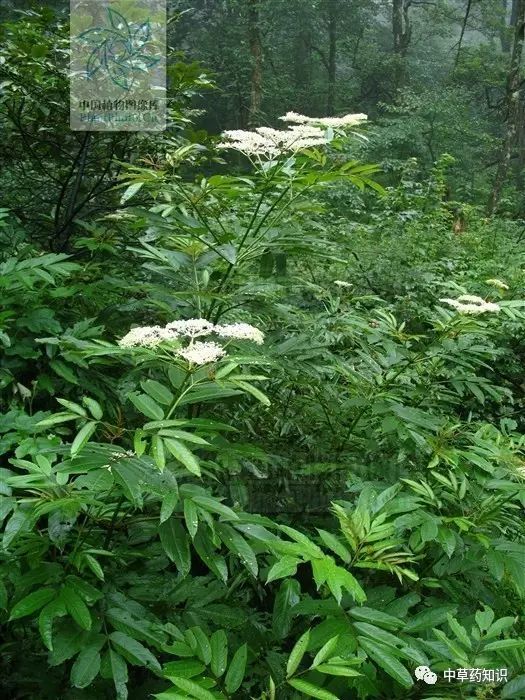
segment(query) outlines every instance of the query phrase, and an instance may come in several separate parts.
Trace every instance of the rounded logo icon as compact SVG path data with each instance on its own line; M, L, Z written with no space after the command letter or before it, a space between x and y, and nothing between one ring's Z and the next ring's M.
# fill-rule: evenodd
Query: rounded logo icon
M428 666L420 666L415 669L414 674L417 680L422 680L426 683L432 685L437 682L437 675L433 672L432 672Z

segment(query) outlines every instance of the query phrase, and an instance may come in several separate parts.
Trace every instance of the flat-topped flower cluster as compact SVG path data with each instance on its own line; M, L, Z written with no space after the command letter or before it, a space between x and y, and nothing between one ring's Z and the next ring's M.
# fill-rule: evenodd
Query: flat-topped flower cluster
M500 311L500 306L494 302L489 302L478 296L465 294L467 295L462 295L455 299L446 298L440 299L440 301L449 305L456 309L460 313L474 315L482 314L487 312L496 313Z
M213 362L225 356L226 352L221 345L213 341L197 341L196 338L213 334L223 338L246 340L254 342L259 345L264 342L264 333L259 329L247 323L241 322L229 324L214 324L207 320L199 318L199 319L178 320L169 323L165 326L149 326L132 328L118 343L121 348L142 347L153 348L165 342L178 342L182 339L189 338L189 343L186 347L176 348L176 354L185 359L191 364L205 364Z
M287 129L283 130L266 127L258 127L254 131L240 130L230 130L223 132L224 141L218 144L217 148L238 150L248 156L273 157L289 152L295 152L302 149L326 145L330 142L325 131L329 128L344 128L357 125L367 120L367 116L363 114L348 114L342 117L310 117L293 112L289 112L278 119L294 124Z

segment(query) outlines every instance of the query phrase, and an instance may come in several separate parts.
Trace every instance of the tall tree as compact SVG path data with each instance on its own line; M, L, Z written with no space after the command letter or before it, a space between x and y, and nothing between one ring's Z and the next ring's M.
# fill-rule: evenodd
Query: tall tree
M258 122L258 116L260 112L262 97L262 47L259 21L260 23L259 10L260 0L249 0L248 9L248 24L249 44L252 63L250 98L248 118L249 126L255 126Z
M520 113L521 87L521 65L525 35L525 0L516 0L516 16L513 46L506 86L506 95L507 115L505 133L495 179L487 207L488 215L493 214L497 207L501 197L501 193L507 176L514 148L517 142L518 129Z
M326 111L329 116L334 114L335 110L336 77L337 65L337 6L338 0L328 0L328 15L327 19L329 44L328 45L328 73L327 96Z
M411 35L411 26L409 13L409 9L413 0L393 0L392 17L392 24L394 47L394 52L400 56L405 57L410 43Z

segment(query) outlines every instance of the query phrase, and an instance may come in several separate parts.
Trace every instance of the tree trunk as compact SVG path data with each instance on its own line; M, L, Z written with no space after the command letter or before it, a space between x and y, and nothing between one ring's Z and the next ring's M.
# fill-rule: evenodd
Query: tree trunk
M393 0L392 24L394 53L394 67L393 82L395 87L398 88L403 84L405 79L406 61L405 61L411 37L411 27L409 15L409 8L412 0Z
M454 67L458 66L461 53L462 44L466 30L469 17L472 6L472 0L467 0L467 3L463 21L456 55Z
M257 125L262 101L262 48L259 24L259 6L260 0L249 0L248 13L248 23L249 43L252 65L250 100L248 120L248 124L252 127Z
M511 16L510 25L515 27L516 25L519 14L519 10L520 0L512 0L512 5Z
M303 97L311 80L311 52L312 38L310 26L301 26L296 37L294 56L294 83L297 92ZM303 109L303 105L301 105L300 109Z
M517 140L518 126L520 111L520 70L525 34L525 0L516 0L516 20L512 53L507 80L506 93L507 115L505 134L498 166L492 190L487 207L487 214L492 215L496 209L500 200L502 191L508 172L512 156L512 152Z
M330 0L328 7L328 33L329 41L328 64L328 76L327 97L326 112L328 116L332 116L335 112L336 71L337 47L337 4L338 0Z
M501 50L505 53L509 53L511 48L511 44L510 37L507 24L508 4L508 0L501 0L501 13L500 38Z
M400 56L405 57L409 46L411 35L411 26L409 18L409 14L410 0L393 0L393 6L392 23L394 46L394 52Z

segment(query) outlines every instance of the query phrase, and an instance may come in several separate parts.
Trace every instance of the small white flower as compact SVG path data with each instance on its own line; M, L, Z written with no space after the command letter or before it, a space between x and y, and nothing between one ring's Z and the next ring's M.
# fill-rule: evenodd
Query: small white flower
M486 301L480 297L472 295L463 295L455 299L445 298L438 300L453 307L460 313L471 315L476 315L487 312L496 313L500 311L500 306L495 303Z
M134 452L130 450L126 450L125 452L119 452L115 451L111 453L111 456L112 460L116 460L121 459L127 457L134 457L135 453Z
M248 156L252 155L266 157L273 157L288 152L294 152L306 148L325 145L328 143L323 130L319 127L302 125L296 125L285 130L280 130L267 127L259 127L255 131L235 130L224 131L222 135L226 140L218 144L218 148L222 149L227 148L237 150Z
M201 365L213 362L226 355L226 353L220 345L214 342L206 342L196 341L186 348L178 350L177 354L185 359L191 364Z
M339 280L335 280L334 283L336 285L343 288L349 288L353 287L353 284L345 281Z
M243 339L252 341L260 345L264 342L264 333L259 329L249 324L240 322L238 323L223 325L219 325L215 327L215 333L222 337L226 337L238 339Z
M210 334L214 330L214 325L205 319L199 318L200 319L178 320L167 324L166 329L179 335L184 336L188 336L193 338Z
M154 347L165 341L175 340L178 337L176 333L160 326L134 327L122 338L118 342L119 346L125 348L140 346L145 347Z
M457 301L461 302L465 302L478 304L481 305L485 303L484 299L478 296L466 294L458 297Z
M293 112L289 112L279 119L283 121L299 124L309 124L318 125L326 127L338 128L342 128L350 126L355 126L364 122L368 119L367 115L362 113L354 114L348 114L341 117L310 117Z
M485 280L486 284L491 285L498 288L502 290L507 290L510 288L509 287L506 283L499 279L496 278Z

